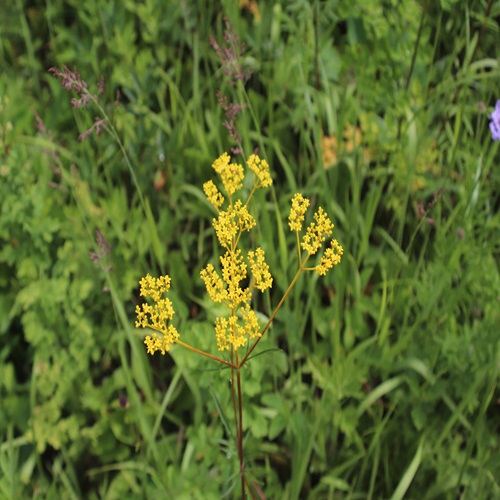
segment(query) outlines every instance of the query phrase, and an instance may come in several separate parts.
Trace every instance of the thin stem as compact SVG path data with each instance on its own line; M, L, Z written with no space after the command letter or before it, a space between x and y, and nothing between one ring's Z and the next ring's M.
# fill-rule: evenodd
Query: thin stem
M131 175L135 186L143 209L146 214L146 206L144 198L141 190L139 184L135 171L128 154L113 124L108 115L104 109L91 93L87 91L94 103L101 113L106 121L107 127L106 127L109 131L109 132L117 143L121 151Z
M251 191L245 204L245 206L247 206L248 207L251 200L253 196L256 191L257 188L255 184Z
M237 366L232 363L204 351L198 349L194 347L179 340L176 340L175 343L180 345L188 349L201 355L223 364L233 369L237 369Z
M246 498L246 490L245 485L246 481L245 472L244 460L243 445L243 426L242 403L242 394L241 373L239 367L236 370L237 385L238 397L238 417L234 417L237 418L239 431L237 434L237 442L240 468L242 495L243 500ZM238 367L238 354L236 350L235 355L235 363ZM236 413L236 407L235 410Z
M239 434L239 426L237 410L237 405L235 387L235 380L234 373L235 375L235 370L234 367L231 371L231 394L233 406L235 426L236 436L236 441L238 444ZM234 351L232 348L231 358L234 363Z
M303 263L302 262L302 253L300 247L300 240L299 233L300 232L296 231L297 253L298 255L299 266L302 267Z

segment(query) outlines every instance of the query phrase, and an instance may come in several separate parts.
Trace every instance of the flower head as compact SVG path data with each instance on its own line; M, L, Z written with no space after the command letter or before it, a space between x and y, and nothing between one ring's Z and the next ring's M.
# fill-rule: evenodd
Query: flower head
M304 215L310 203L308 199L303 197L301 194L295 194L292 200L292 206L290 211L289 220L289 226L292 231L301 231L304 219Z
M222 270L222 278L210 263L200 273L210 297L214 302L224 303L231 312L229 317L217 317L215 323L216 340L220 351L240 348L246 344L248 340L260 336L260 331L256 313L250 308L251 292L251 287L241 288L241 282L247 278L247 268L240 249L226 251L220 259ZM253 260L249 257L250 263L255 280L262 288L271 286L272 279L263 258L263 250L256 251ZM261 269L259 280L255 277L258 275L257 266Z
M255 155L250 155L247 161L247 166L255 175L254 185L246 203L239 199L233 200L231 196L243 187L244 171L241 165L230 163L230 156L224 152L212 165L221 178L225 190L229 197L226 209L220 209L226 200L211 180L204 184L204 191L209 201L218 210L218 215L212 222L219 243L225 249L225 253L220 257L221 273L217 272L212 264L208 264L200 273L210 298L215 302L224 304L228 309L229 317L217 317L215 324L215 332L219 350L237 349L247 344L250 339L260 336L259 326L256 314L250 307L253 289L264 291L272 286L273 280L264 257L264 251L258 247L255 251L249 251L246 260L242 251L238 246L243 232L249 231L256 226L256 221L247 208L255 189L269 187L272 183L268 163ZM252 279L249 285L244 286L248 273L248 265L250 268Z
M48 71L56 77L61 79L62 88L69 91L74 91L79 97L78 99L74 97L70 101L72 106L76 109L84 107L91 101L97 103L99 100L99 94L103 94L105 89L103 76L100 77L98 84L98 94L92 94L89 90L87 82L81 77L76 68L72 71L64 64L62 70L56 67L52 67ZM106 125L106 119L99 117L95 117L93 125L79 136L77 140L82 141L88 138L94 131L97 136Z
M323 208L319 207L313 217L315 221L310 223L299 245L299 256L300 254L300 247L308 253L306 260L311 256L316 254L323 244L327 237L331 235L334 225ZM290 211L289 222L290 230L297 232L297 243L299 244L298 234L302 229L305 213L310 203L308 199L301 196L301 194L296 194L292 200L292 206ZM314 270L320 275L325 275L328 270L339 263L343 254L343 249L337 240L333 240L330 247L323 254L318 265L312 268L303 268L307 270Z
M238 248L234 251L228 250L224 255L220 257L223 279L227 286L227 291L228 305L231 311L236 311L241 305L249 302L251 298L251 292L249 288L242 289L239 284L247 277L247 266L243 260L242 253Z
M61 78L61 84L64 90L72 90L80 95L80 99L73 98L71 101L73 107L78 108L84 106L89 102L91 94L89 92L87 83L80 75L75 67L72 72L67 66L64 65L62 70L56 67L50 68L48 71L56 77Z
M226 248L231 248L236 241L239 235L243 231L250 231L256 224L254 217L249 213L246 205L242 204L241 200L237 200L234 205L230 205L226 211L220 211L217 219L213 218L213 226L216 232L217 239L221 245Z
M147 347L148 353L153 354L159 350L163 355L167 352L175 341L179 339L179 334L174 326L167 323L173 319L174 311L171 301L163 296L170 288L170 276L161 276L155 279L148 274L140 280L140 295L151 298L155 304L153 305L146 303L136 306L137 321L135 327L150 328L163 335L160 338L155 332L150 336L148 335L144 342Z
M491 121L489 125L492 135L492 139L495 141L500 141L500 100L497 100L495 110L491 113L490 118Z
M240 309L240 319L237 315L232 315L228 318L217 317L215 323L216 338L219 351L230 350L231 348L237 349L244 346L250 339L259 338L261 334L257 317L254 311L253 311L248 304Z
M319 207L317 212L313 215L316 222L312 222L308 227L301 244L302 248L307 251L310 255L314 255L319 249L325 241L326 237L331 235L334 226L323 209Z
M255 282L253 286L263 292L268 288L272 287L273 280L271 275L269 271L269 267L265 260L265 256L264 251L260 248L258 248L254 251L248 251L248 257L250 264L251 271Z
M205 286L209 295L210 299L216 303L219 303L227 300L227 291L224 287L224 283L212 264L208 264L207 267L201 270L200 275L205 284Z
M315 269L318 275L324 276L330 268L340 263L343 252L343 247L339 244L337 240L332 240L330 247L326 249L318 264Z
M221 178L225 190L230 197L238 190L243 187L244 171L242 165L236 164L230 164L230 156L226 153L224 153L211 165Z
M209 202L218 210L220 206L224 203L224 198L213 182L214 181L210 180L204 183L203 188Z
M248 167L253 171L256 177L256 187L259 188L269 187L272 183L272 179L270 175L269 166L266 160L262 159L262 160L256 155L253 154L248 157L247 163Z

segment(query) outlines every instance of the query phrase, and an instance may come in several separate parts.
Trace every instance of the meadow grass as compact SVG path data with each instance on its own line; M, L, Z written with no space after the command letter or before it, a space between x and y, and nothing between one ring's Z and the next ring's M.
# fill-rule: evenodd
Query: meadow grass
M243 431L246 471L254 498L369 499L495 498L500 495L498 391L500 303L499 141L492 141L489 118L499 97L499 6L494 2L323 2L161 2L157 0L126 4L98 0L33 2L18 1L0 7L0 356L0 498L236 498L242 495L228 370L175 345L167 355L147 356L142 331L133 328L141 276L170 275L176 328L190 344L218 356L213 323L221 310L209 300L198 273L221 254L212 227L213 213L201 186L212 177L211 163L227 150L239 163L255 151L269 163L274 183L267 192L256 192L251 214L260 222L249 238L252 246L262 246L274 280L273 287L251 303L265 324L296 273L298 257L287 219L293 194L300 192L311 199L311 213L322 205L335 224L334 236L344 248L343 261L325 277L301 276L253 356L242 370ZM47 69L65 67L80 74L92 99L77 110L69 101L82 95L66 91ZM224 45L225 16L245 48L225 65L213 44ZM105 120L100 133L78 140L99 118ZM234 79L235 68L249 77Z

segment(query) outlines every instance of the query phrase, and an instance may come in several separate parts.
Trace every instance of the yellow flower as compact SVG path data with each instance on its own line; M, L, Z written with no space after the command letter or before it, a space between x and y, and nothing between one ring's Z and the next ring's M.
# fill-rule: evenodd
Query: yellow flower
M243 167L238 164L230 164L230 156L226 153L224 153L211 165L221 178L225 190L230 197L243 186L244 172Z
M320 206L314 216L316 223L312 222L308 227L301 244L302 248L307 251L310 255L314 255L322 245L326 238L326 236L330 236L334 227L333 223L331 222L326 213Z
M251 271L255 281L254 286L262 292L264 292L266 288L271 288L273 280L271 275L269 271L269 267L265 260L265 254L262 248L258 248L254 251L248 251L248 259L250 263Z
M233 315L228 320L228 329L226 333L226 338L228 343L233 346L236 350L241 347L245 345L247 341L244 328L240 325L239 325L237 316Z
M247 340L244 334L245 332L243 328L238 323L238 319L234 314L227 319L225 318L216 318L215 327L218 346L219 351L230 350L231 346L236 350L240 347L244 346Z
M241 320L243 324L240 324L239 319L234 313L228 319L220 317L216 318L215 323L216 338L219 351L229 350L233 348L236 350L247 343L249 339L253 339L261 336L257 316L247 303L245 307L240 309L241 313Z
M272 184L272 179L270 175L269 166L266 160L262 159L262 161L257 155L251 154L247 161L247 165L255 174L257 179L255 184L257 188L261 188L268 187Z
M208 264L206 268L201 270L200 275L205 284L208 293L212 301L218 303L222 302L227 299L227 292L224 288L224 285L222 280L212 264Z
M156 302L161 299L161 296L169 290L170 286L171 280L169 276L161 276L158 278L153 278L148 274L140 280L140 295L146 297L150 297Z
M241 310L242 319L244 324L244 330L245 334L251 339L257 338L262 336L256 313L252 309L248 303L245 308Z
M292 200L292 206L290 211L289 220L289 226L292 231L301 231L304 219L304 215L310 203L308 199L303 197L301 194L295 194Z
M220 211L217 219L213 218L212 224L215 230L217 238L222 247L226 248L230 248L237 235L238 231L238 226L234 219L234 213L232 213L231 208L227 211Z
M211 179L209 181L204 183L203 188L209 202L217 209L224 203L224 198Z
M225 248L231 248L242 231L250 231L256 224L254 217L249 213L247 208L239 199L234 205L230 205L226 211L220 211L217 219L214 218L212 223L215 230L217 238L220 244Z
M155 279L148 274L140 280L140 295L146 297L150 297L155 304L153 305L146 303L136 306L137 321L135 327L150 328L162 334L162 339L155 333L151 336L147 336L144 342L148 349L148 353L153 354L158 350L163 354L168 351L173 343L179 339L179 334L174 326L167 324L173 319L174 311L171 301L167 298L163 298L163 294L167 293L170 288L170 276L161 276Z
M229 197L228 202L213 181L204 182L203 189L208 201L217 209L218 215L212 222L218 241L226 251L220 258L220 269L219 273L211 263L199 272L211 301L224 304L228 309L228 317L217 317L215 321L215 331L218 350L231 350L231 363L183 343L179 339L179 333L171 323L174 313L172 302L164 295L169 291L171 282L169 276L152 277L148 274L140 280L140 295L151 298L151 302L136 306L137 319L135 327L150 328L155 331L144 339L149 354L159 351L164 355L176 341L190 349L226 364L235 369L239 359L233 352L262 336L256 312L250 306L253 289L264 291L272 286L273 280L262 248L248 251L245 259L239 245L242 233L256 227L256 222L247 207L256 189L272 186L268 163L255 155L250 155L246 164L254 174L254 184L245 204L239 199L233 200L232 195L243 187L244 171L242 165L231 163L229 154L224 153L211 165L221 178L224 189ZM343 254L343 247L334 239L314 268L304 266L309 256L315 254L332 232L334 226L322 208L318 209L300 242L299 237L310 201L299 194L294 194L289 215L289 228L297 233L300 267L299 272L314 270L320 275L325 275L331 268L339 263ZM303 261L300 248L309 254ZM248 267L252 275L248 285ZM227 209L220 210L226 202ZM243 360L249 356L249 351ZM250 351L255 347L255 342Z
M167 332L163 334L163 338L159 338L155 332L150 336L146 336L144 343L147 347L147 352L152 355L157 351L161 351L162 356L170 349L172 344L180 337L176 329L172 325L168 325Z
M325 275L329 269L330 269L334 266L339 264L341 260L341 256L343 255L343 248L335 238L331 243L331 247L326 249L323 255L320 260L319 264L315 268L318 275Z
M215 326L216 338L218 346L218 351L230 350L230 345L227 338L228 321L225 318L217 317L215 321Z
M247 274L247 267L241 255L241 250L238 249L233 252L228 250L220 259L222 267L222 273L224 282L227 284L227 292L228 306L234 312L240 304L243 303L249 302L251 298L251 292L249 288L243 289L240 286L240 282L246 278Z
M326 239L326 237L331 235L334 225L328 217L325 211L320 206L314 216L315 222L310 223L305 234L302 239L301 246L310 255L315 255ZM302 230L305 213L309 205L309 200L300 194L296 194L293 198L289 218L289 225L291 230L298 232ZM318 273L323 275L334 265L338 264L343 251L341 247L335 239L331 249L325 250L325 253L317 267L315 268Z
M242 204L242 203L239 199L234 205L233 209L239 225L240 231L249 231L256 226L256 222L254 217L248 212L247 206Z

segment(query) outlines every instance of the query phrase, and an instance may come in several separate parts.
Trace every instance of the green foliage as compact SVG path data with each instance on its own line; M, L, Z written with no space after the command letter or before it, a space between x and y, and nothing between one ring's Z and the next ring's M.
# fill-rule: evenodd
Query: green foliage
M205 297L198 271L219 254L211 226L213 215L200 190L214 159L237 144L229 137L215 92L219 90L232 102L246 105L235 119L246 156L256 148L272 167L274 186L270 195L257 194L254 213L260 227L253 237L263 247L274 278L273 289L255 302L263 318L269 317L298 267L287 219L290 197L301 191L327 210L345 252L342 263L326 279L301 278L243 372L245 449L248 475L271 498L496 498L500 493L498 386L500 305L498 144L491 141L487 120L498 93L498 6L489 2L344 1L234 2L128 2L53 0L48 3L19 0L0 6L0 464L0 498L213 498L239 496L238 460L231 413L230 372L177 346L166 356L146 357L141 332L132 328L140 276L170 274L177 327L191 344L216 354L212 320L218 313ZM208 40L210 33L222 44L225 14L246 46L241 63L254 73L245 85L231 86ZM101 74L106 84L98 106L72 109L69 94L47 70L64 64L77 69L94 94ZM104 114L109 118L106 130L81 142L76 139ZM112 250L94 264L88 253L100 253L95 230L101 231Z

